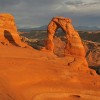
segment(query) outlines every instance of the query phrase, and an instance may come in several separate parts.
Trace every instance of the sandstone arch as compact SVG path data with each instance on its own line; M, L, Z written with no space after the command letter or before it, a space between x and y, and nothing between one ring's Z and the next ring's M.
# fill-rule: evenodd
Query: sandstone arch
M79 35L77 31L76 31L71 23L72 22L71 19L62 17L54 17L49 24L47 29L48 35L47 40L46 49L52 51L53 53L54 48L53 37L57 29L60 28L64 31L67 41L65 49L65 56L67 54L71 54L72 55L85 57L85 50Z

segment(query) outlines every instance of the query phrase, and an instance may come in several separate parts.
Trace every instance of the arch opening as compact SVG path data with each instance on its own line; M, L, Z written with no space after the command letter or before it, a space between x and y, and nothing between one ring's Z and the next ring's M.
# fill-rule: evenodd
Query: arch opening
M51 51L58 56L63 57L61 56L65 56L65 49L67 40L66 36L68 36L66 34L67 32L65 28L66 24L64 27L61 25L62 24L58 22L61 20L56 20L54 17L49 24L47 30L48 34L47 45L46 44L47 47L46 48Z
M54 35L53 39L54 47L54 51L53 51L55 55L57 55L59 57L64 57L65 55L64 56L65 52L65 48L67 41L66 36L65 38L65 33L61 27L58 27Z

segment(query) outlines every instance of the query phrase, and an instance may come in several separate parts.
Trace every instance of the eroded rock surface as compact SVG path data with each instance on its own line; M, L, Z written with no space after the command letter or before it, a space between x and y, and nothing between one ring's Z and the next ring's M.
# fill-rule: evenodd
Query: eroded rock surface
M54 17L51 21L48 26L48 38L46 47L48 50L53 51L54 49L53 37L57 29L60 28L63 30L66 36L67 41L65 49L65 55L68 54L79 56L85 57L85 50L82 43L77 31L74 29L72 24L71 23L71 19L62 17Z
M0 14L0 44L7 45L13 45L23 47L28 46L22 42L21 41L19 36L17 30L15 23L14 18L12 15L8 14Z
M69 67L73 69L71 70L87 70L88 68L88 64L85 57L86 55L85 49L82 42L80 37L77 31L76 31L71 23L72 22L71 19L62 17L54 17L49 24L48 27L47 32L48 30L48 36L47 40L46 49L52 51L50 52L54 52L54 43L53 38L54 40L54 35L56 32L58 28L60 28L64 31L66 38L67 42L66 40L66 45L64 49L64 54L66 57L69 56L73 56L73 61L71 62L69 62L68 66L71 66Z

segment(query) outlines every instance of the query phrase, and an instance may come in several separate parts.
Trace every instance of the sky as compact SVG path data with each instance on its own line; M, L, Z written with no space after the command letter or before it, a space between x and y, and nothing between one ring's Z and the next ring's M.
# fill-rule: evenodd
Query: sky
M62 16L67 18L71 18L74 25L77 26L96 26L100 27L100 0L0 0L0 13L8 13L12 14L15 18L16 23L18 27L22 28L26 27L29 28L36 27L40 26L47 25L53 17L58 16Z

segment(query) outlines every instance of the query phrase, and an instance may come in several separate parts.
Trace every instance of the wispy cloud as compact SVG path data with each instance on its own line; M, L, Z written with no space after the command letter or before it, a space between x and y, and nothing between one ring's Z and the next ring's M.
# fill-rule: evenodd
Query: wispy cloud
M77 6L75 7L81 6L82 7L89 6L87 7L92 6L100 5L100 0L90 0L92 1L89 0L88 2L84 0L85 1L77 0L76 1L74 0L75 1L71 0L73 1L69 0L64 3L68 6Z
M21 0L0 0L0 6L4 8L5 7L16 5L18 5L19 4Z
M80 1L66 1L65 4L71 6L79 6L84 4L84 2Z
M0 12L5 12L13 14L15 17L17 25L21 27L31 27L40 26L46 24L48 24L51 18L55 16L59 16L70 17L73 19L74 24L89 25L99 25L100 27L100 0L0 0Z

